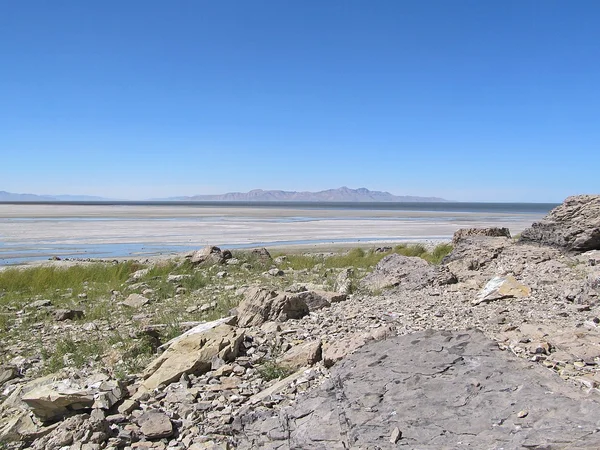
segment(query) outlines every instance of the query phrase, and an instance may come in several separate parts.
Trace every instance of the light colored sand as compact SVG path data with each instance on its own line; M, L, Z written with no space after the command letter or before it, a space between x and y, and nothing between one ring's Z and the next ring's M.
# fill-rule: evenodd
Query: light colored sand
M457 229L467 227L506 226L515 234L541 217L536 215L518 215L491 213L475 213L345 210L177 206L33 205L5 205L0 205L0 259L25 254L29 249L40 253L40 258L51 254L58 245L90 246L101 245L138 244L199 247L209 244L233 246L270 243L289 248L300 241L312 241L303 247L310 248L317 241L325 244L341 240L384 240L395 243L408 239L421 241L449 239Z

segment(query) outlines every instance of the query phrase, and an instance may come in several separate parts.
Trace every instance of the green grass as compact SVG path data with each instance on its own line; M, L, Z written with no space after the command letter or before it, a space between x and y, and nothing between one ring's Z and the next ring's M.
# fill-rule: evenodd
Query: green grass
M8 331L12 322L11 318L8 314L0 313L0 335Z
M436 246L431 252L427 251L426 247L421 244L402 244L395 247L394 252L405 256L414 257L419 257L433 264L440 264L444 257L448 255L452 250L453 248L451 244L444 243Z
M440 264L445 256L451 253L453 249L452 245L448 243L442 243L444 244L439 244L429 253L424 257L427 261L433 264Z
M87 365L92 361L99 360L105 350L105 343L98 339L75 340L72 336L67 336L58 341L53 352L43 351L42 356L45 360L45 373L53 373L65 367L70 367L81 368Z
M179 264L174 262L153 266L145 276L139 281L144 283L154 290L154 297L160 300L164 300L174 297L176 294L177 287L182 287L186 289L188 293L205 287L208 283L207 277L203 271L196 269L189 261L185 261ZM186 275L181 281L175 282L171 282L167 281L168 275Z
M65 268L50 266L27 268L12 268L0 271L0 292L20 293L26 295L46 294L50 291L71 289L75 292L83 290L84 282L88 285L101 284L105 285L110 289L116 289L129 278L132 273L139 269L140 265L134 262L125 262L117 264L105 264L99 263L95 264L77 265Z
M297 270L307 269L310 270L322 264L324 268L338 269L347 267L369 269L373 268L380 260L393 252L405 256L422 258L433 264L439 264L445 256L449 254L452 250L452 244L438 244L430 253L423 244L402 244L395 247L393 250L385 252L377 252L373 249L365 250L361 248L356 248L344 253L326 257L318 255L288 255L286 261L287 267Z
M272 361L267 361L258 368L258 372L265 381L270 381L276 379L281 379L286 377L292 374L293 370L278 364Z

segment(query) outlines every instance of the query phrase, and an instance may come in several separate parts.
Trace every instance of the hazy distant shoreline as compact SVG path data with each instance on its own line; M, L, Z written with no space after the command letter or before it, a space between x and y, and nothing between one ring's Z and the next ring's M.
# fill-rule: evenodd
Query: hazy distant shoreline
M512 213L509 204L471 204L472 211L453 211L457 204L445 204L446 211L403 209L403 205L395 205L396 209L369 207L365 205L339 205L329 208L324 205L305 207L298 205L261 205L243 206L149 204L38 204L25 203L21 204L0 204L0 265L10 264L55 256L64 257L121 257L141 255L148 256L181 252L210 244L236 248L254 246L296 246L337 245L371 242L375 244L387 242L446 240L460 227L506 226L515 234L546 214L552 205L513 205Z

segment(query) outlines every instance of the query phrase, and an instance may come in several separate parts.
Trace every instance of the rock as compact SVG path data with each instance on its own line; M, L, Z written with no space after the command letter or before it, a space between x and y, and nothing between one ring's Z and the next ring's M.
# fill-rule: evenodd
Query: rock
M256 257L264 261L267 261L272 259L272 258L269 252L266 248L259 248L257 249L253 249L251 252L251 256Z
M354 272L354 268L346 268L341 270L336 279L334 290L342 294L346 294L347 295L352 293L353 288L352 277Z
M318 294L314 291L306 291L295 294L295 298L296 296L306 303L308 308L309 312L316 311L323 308L329 307L331 304L326 298Z
M289 350L277 361L280 365L293 370L297 370L303 367L311 366L322 360L322 348L321 341L315 341L313 342L309 342L294 346Z
M278 322L269 321L261 325L261 330L266 334L274 334L280 331L281 331L281 326Z
M481 303L488 302L504 298L521 298L531 296L531 289L527 286L520 283L511 275L502 277L498 276L491 279L486 285L475 300L472 301L472 305L477 305Z
M122 404L118 406L118 413L126 415L131 414L131 412L139 408L139 404L136 400L130 399L125 399Z
M33 421L28 411L21 411L9 417L4 416L0 422L0 448L2 448L2 442L21 441L27 436L33 435L38 432L38 427Z
M54 319L57 321L61 321L79 319L84 317L84 313L82 310L66 309L58 309L54 311Z
M207 246L202 249L192 253L188 257L191 263L196 264L222 264L226 262L226 260L231 258L231 253L229 250L221 251L220 247L212 246Z
M284 274L283 270L282 270L278 268L274 268L270 269L265 273L271 276L283 276Z
M173 283L179 283L183 281L192 277L192 275L186 274L171 274L167 276L167 281Z
M147 269L142 269L138 270L132 274L131 275L128 281L129 282L135 282L140 280L146 276L149 272L149 269L145 268Z
M163 349L167 348L172 345L176 342L194 334L200 334L205 333L212 329L224 324L229 325L234 325L237 318L234 316L230 316L208 322L204 322L197 325L190 329L184 333L159 346L158 349Z
M119 383L115 380L101 381L95 381L94 375L84 379L57 379L55 373L32 381L22 388L21 400L31 409L34 414L43 421L62 417L73 411L89 409L94 406L108 409L121 399L124 394ZM97 402L99 406L95 406Z
M370 337L367 333L363 333L355 335L349 336L341 340L324 345L322 356L325 367L330 367L365 344Z
M16 378L19 374L18 370L16 366L8 365L3 365L1 366L0 367L0 386L7 381Z
M227 325L220 325L216 327L203 332L188 335L176 341L161 355L146 368L143 374L144 381L136 394L136 399L146 391L150 391L162 384L167 384L180 379L183 374L200 374L211 370L211 360L216 356L227 362L232 360L238 355L240 342L244 339L244 331Z
M498 259L502 252L513 244L512 240L504 237L470 236L461 238L454 246L450 254L445 257L442 262L446 269L451 273L455 275L458 281L463 281L477 275L494 261Z
M31 303L27 306L33 309L38 309L42 308L51 307L52 306L51 301L47 299L42 299L44 300L38 300Z
M435 278L436 274L434 267L420 257L409 257L393 253L383 258L376 266L373 272L361 280L361 285L370 289L375 290L382 289L388 287L401 285L407 289L417 289L431 284Z
M454 234L452 241L453 245L457 244L462 240L468 237L480 236L489 237L502 237L511 238L510 229L503 227L491 227L489 228L465 228L457 230Z
M97 417L93 415L83 414L79 414L68 418L61 422L48 434L36 440L30 448L34 450L44 450L57 449L66 447L71 449L92 450L103 448L102 444L108 439L109 435L108 422Z
M171 436L173 433L173 427L170 418L164 413L157 411L148 411L140 416L137 420L138 423L141 427L141 431L144 436L149 439L158 439Z
M571 252L582 252L600 249L600 195L580 195L567 198L564 202L553 210L539 222L534 223L521 233L520 242L531 242L556 247Z
M274 291L262 288L251 288L246 292L244 300L240 303L237 309L238 323L239 327L259 326L268 321L276 321L283 322L289 319L297 319L309 314L309 309L305 301L296 294L278 294Z
M596 433L600 404L596 398L566 384L546 369L500 350L496 344L477 331L424 331L366 345L341 362L331 371L330 380L280 410L268 409L243 410L238 420L237 449L264 448L340 449L345 448L393 448L392 437L398 443L406 441L410 448L497 448L499 442L505 448L600 448L600 434ZM529 415L518 420L517 414L525 409Z
M335 303L346 300L347 296L346 294L342 294L335 292L331 292L319 290L313 290L309 291L305 291L294 294L306 303L310 312L316 311L323 308L329 307L331 303Z
M147 298L139 294L131 294L123 301L123 305L133 308L140 308L148 304L150 300Z
M390 443L395 444L400 440L402 436L402 432L400 431L398 427L394 427L390 437Z

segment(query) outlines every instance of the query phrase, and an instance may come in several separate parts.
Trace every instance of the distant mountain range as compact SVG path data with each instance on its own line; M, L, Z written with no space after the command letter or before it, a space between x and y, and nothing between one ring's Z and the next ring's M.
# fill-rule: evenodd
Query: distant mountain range
M398 196L392 194L388 192L376 191L371 191L365 188L353 189L346 187L342 187L337 189L331 189L315 192L306 192L256 189L246 193L235 192L217 195L200 195L181 197L172 197L165 200L180 201L225 201L248 202L254 201L261 202L268 202L272 201L279 202L446 202L447 200L436 197Z
M68 195L47 195L25 194L12 193L4 191L0 191L0 202L35 202L58 201L106 201L110 199L94 196Z
M353 189L346 187L315 192L304 192L256 189L246 193L235 192L217 195L205 195L185 196L155 199L151 199L148 201L178 201L201 202L300 202L445 202L449 200L436 197L397 196L388 192L376 191L371 191L365 188ZM17 194L4 191L0 191L0 202L33 202L82 201L86 202L105 201L111 201L112 199L94 196L64 195L51 195Z

